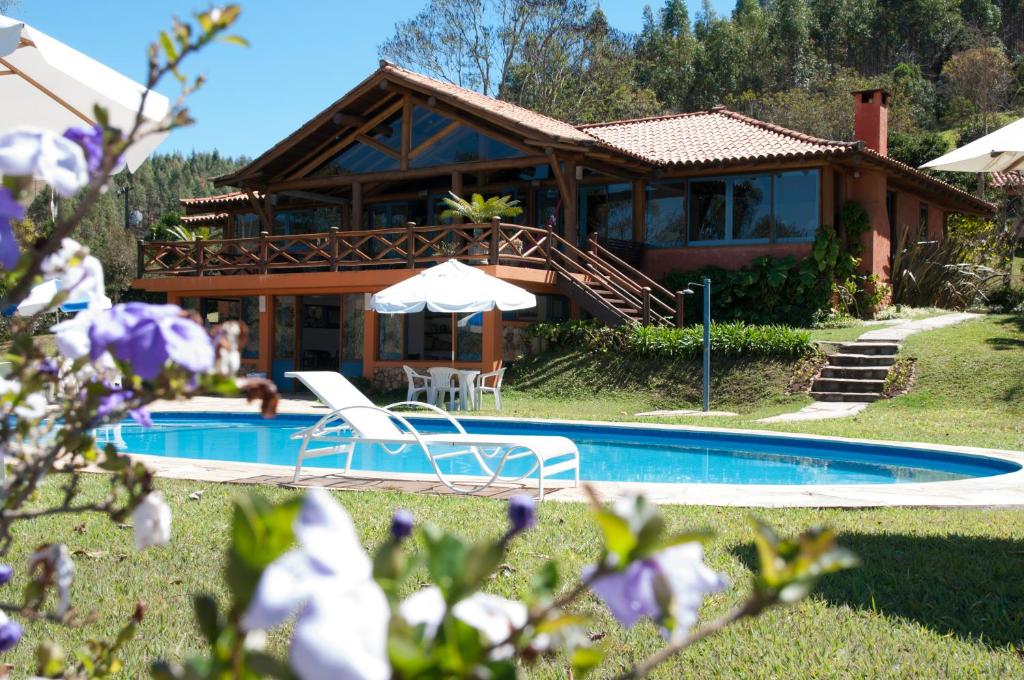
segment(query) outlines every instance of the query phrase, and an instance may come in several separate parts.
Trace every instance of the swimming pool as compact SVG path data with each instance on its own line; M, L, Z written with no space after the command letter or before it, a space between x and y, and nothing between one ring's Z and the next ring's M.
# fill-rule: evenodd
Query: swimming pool
M483 434L546 434L567 436L578 444L581 456L581 480L654 483L707 483L789 485L846 484L883 484L946 481L992 476L1021 470L1018 464L998 458L894 445L783 435L618 425L471 418L461 421L469 432ZM300 443L289 438L294 432L317 421L317 415L282 415L267 421L256 415L215 413L156 413L153 428L146 430L131 422L100 429L99 440L113 442L120 449L131 453L195 459L294 466ZM359 445L353 459L353 470L399 473L433 473L425 457L414 449L396 457L373 445ZM445 460L442 466L447 474L480 474L466 458ZM430 418L409 418L416 428L426 431L451 431L445 422ZM341 469L341 456L326 456L309 461L308 466Z

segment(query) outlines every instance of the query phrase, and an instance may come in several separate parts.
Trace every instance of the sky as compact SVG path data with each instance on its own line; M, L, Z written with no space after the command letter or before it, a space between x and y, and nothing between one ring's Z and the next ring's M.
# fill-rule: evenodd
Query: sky
M245 0L236 31L251 42L248 48L225 44L213 44L186 65L185 73L207 75L208 83L188 100L196 125L175 131L158 151L208 151L217 149L225 156L256 156L295 130L370 74L378 65L377 45L393 34L395 22L412 17L426 4L426 0ZM145 80L145 46L170 25L171 15L189 16L193 9L207 6L204 0L185 2L174 0L20 0L10 14L138 81ZM600 4L614 28L634 32L641 28L643 4L662 5L661 0L602 0ZM717 11L730 11L731 0L713 0ZM159 89L173 98L177 92L172 84ZM693 17L700 0L688 0Z

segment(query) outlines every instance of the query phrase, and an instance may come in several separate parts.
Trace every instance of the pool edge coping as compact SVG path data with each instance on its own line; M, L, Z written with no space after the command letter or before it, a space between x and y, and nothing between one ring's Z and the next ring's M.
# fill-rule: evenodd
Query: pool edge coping
M820 441L843 442L927 450L1000 460L1023 466L1018 470L984 477L938 482L910 482L897 484L767 485L701 483L587 482L602 495L616 495L626 492L642 492L657 503L754 507L1024 507L1024 452L978 447L856 438L764 430L657 423L507 417L503 416L460 416L459 419L644 429L670 431L713 432L768 437L795 437ZM143 454L129 454L153 465L161 476L213 482L246 481L238 473L262 471L290 477L295 466L206 460ZM334 468L303 467L307 478L329 476L341 479L421 482L437 480L433 474L352 472L346 477ZM564 501L585 501L582 490L560 480L552 480L546 484L553 492L550 499ZM216 415L255 415L246 411L161 410L153 414L182 415L201 413ZM281 414L316 416L318 411ZM422 416L442 420L440 416Z

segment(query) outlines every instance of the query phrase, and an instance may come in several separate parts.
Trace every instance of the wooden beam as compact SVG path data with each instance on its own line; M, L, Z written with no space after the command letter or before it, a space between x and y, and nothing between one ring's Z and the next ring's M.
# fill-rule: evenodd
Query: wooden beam
M404 95L403 100L401 138L400 166L402 170L407 170L409 166L411 148L412 146L412 104L410 95Z
M401 152L393 149L373 138L365 135L360 135L357 139L357 141L371 147L380 152L397 160L401 158Z
M463 197L464 188L463 181L463 174L458 171L453 171L451 177L451 190L456 196ZM460 216L456 216L453 221L456 224L461 224L463 220Z
M73 106L54 92L43 85L4 59L0 58L0 64L6 68L11 72L19 76L30 85L38 90L90 126L93 127L97 124L90 117Z
M497 129L480 123L468 117L466 111L439 102L431 106L427 101L412 94L412 102L425 107L448 118L459 122L481 133L496 139L527 154L536 153L537 149L527 145L523 139L510 135L506 127L502 129Z
M399 100L387 107L371 118L359 128L321 150L311 158L307 156L293 167L282 173L282 175L292 179L303 176L319 166L328 159L346 147L400 109L403 101Z
M273 221L271 217L269 217L264 205L256 196L253 190L247 189L245 192L253 208L259 217L263 226L262 230L270 233L273 225Z
M404 171L398 170L360 174L356 176L344 175L325 177L312 177L292 179L269 183L266 188L275 192L281 192L289 190L311 190L347 186L356 181L367 183L381 181L402 181L449 174L454 171L460 171L464 173L526 167L546 163L548 157L537 155L491 161L479 161L444 165L427 168L420 168Z
M438 141L451 133L462 124L454 120L453 122L446 126L424 141L418 146L410 150L409 156L409 160L413 160L423 152Z
M351 204L351 200L341 197L318 193L305 191L292 190L280 192L283 195L329 204L346 206Z

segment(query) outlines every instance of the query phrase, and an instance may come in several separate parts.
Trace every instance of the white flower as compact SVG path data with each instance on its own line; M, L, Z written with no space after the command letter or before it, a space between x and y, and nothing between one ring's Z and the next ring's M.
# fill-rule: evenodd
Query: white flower
M0 378L0 395L4 395L12 393L16 393L20 391L21 387L20 383L17 381L4 378Z
M102 265L97 258L89 254L89 249L73 239L66 238L62 240L60 249L46 257L41 264L41 269L45 279L59 279L59 291L69 293L68 302L85 303L89 309L106 302L105 291L105 279Z
M150 546L164 545L169 542L171 534L172 511L164 499L160 491L152 491L143 500L132 513L135 543L138 551Z
M525 625L528 617L527 610L523 603L482 592L478 592L452 606L452 615L456 618L478 630L490 645L502 643L517 629ZM443 619L445 608L443 596L437 586L430 586L415 593L404 600L399 607L399 613L411 626L424 625L424 634L428 639L434 636ZM513 644L505 644L491 652L494 659L510 658L514 652Z
M39 565L57 587L58 595L58 602L55 612L56 616L62 617L70 610L70 591L75 571L75 566L64 544L45 544L32 554L30 558L30 570Z
M49 130L27 126L21 126L0 134L0 174L10 176L24 176L44 180L61 196L70 197L89 182L88 166L83 150L79 145Z
M372 578L372 564L360 544L353 524L346 512L323 489L314 489L308 492L293 528L300 547L283 555L268 566L262 575L247 611L242 616L242 626L248 630L266 629L283 623L296 610L300 611L295 627L290 653L291 667L302 680L387 680L391 674L387 656L387 636L390 614L386 596Z
M28 420L38 420L45 416L47 411L48 403L44 395L38 392L34 392L27 395L22 402L14 408L14 413L21 418Z

